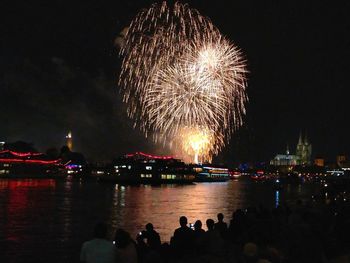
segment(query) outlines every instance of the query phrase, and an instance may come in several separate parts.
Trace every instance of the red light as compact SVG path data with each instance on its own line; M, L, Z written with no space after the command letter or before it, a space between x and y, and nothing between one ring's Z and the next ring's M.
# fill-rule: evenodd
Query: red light
M45 165L46 164L60 164L58 163L62 160L59 159L55 160L47 160L29 159L31 157L37 156L44 155L43 153L34 153L30 152L24 153L16 152L8 150L3 150L5 151L1 151L0 154L3 154L8 153L15 157L11 158L3 158L5 157L0 158L0 162L5 163L24 163L41 164ZM28 158L28 159L24 159L27 158Z
M134 154L126 154L126 157L132 157L136 155L140 155L148 158L157 159L165 159L163 160L173 159L173 157L171 156L160 156L148 154L141 152L137 152Z
M7 163L24 163L41 164L58 164L60 160L61 159L49 161L39 160L31 160L15 159L0 159L0 162Z
M0 154L7 153L9 153L13 155L21 157L36 156L43 155L43 153L34 153L30 152L24 153L16 152L8 150L3 150L5 151L1 151Z

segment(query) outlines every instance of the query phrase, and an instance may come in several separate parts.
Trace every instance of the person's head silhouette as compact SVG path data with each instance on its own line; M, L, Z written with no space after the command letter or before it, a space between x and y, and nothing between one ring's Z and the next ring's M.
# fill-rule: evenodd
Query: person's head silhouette
M115 240L114 238L115 244L115 246L119 248L125 248L130 243L131 239L129 233L122 229L117 229L115 235Z
M214 228L214 220L212 219L208 219L207 218L206 223L208 230L213 230Z
M217 216L219 222L222 222L224 218L224 215L222 213L218 213Z
M179 220L180 225L181 227L185 227L187 224L187 218L185 216L181 216Z
M153 224L152 223L148 223L147 225L146 223L146 229L147 231L151 231L155 228L153 228Z
M195 230L198 230L202 228L202 222L199 220L197 220L194 225Z
M97 238L103 239L106 238L107 234L107 225L104 223L100 222L96 224L94 230L94 237Z

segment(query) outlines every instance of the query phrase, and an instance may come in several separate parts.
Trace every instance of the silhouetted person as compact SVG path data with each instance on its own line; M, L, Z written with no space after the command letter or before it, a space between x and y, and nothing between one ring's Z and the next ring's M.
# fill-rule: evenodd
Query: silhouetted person
M107 226L103 223L98 223L94 229L94 238L91 240L83 243L80 256L80 261L87 263L115 263L116 250L112 242L107 240L106 235L107 237Z
M235 242L239 240L242 236L246 230L246 218L245 213L240 209L238 209L234 212L233 213L232 218L230 222L230 225L228 230L230 237L229 235L230 240Z
M145 232L147 231L142 231L141 233L136 236L136 247L138 256L138 260L142 262L143 262L144 257L148 254L150 250L148 246L145 241Z
M196 250L197 253L201 253L203 250L203 239L205 232L206 231L202 229L202 222L199 220L197 220L194 225L194 243Z
M193 230L188 227L187 224L187 219L185 216L181 216L179 220L180 226L180 228L176 229L174 232L174 234L171 242L178 256L181 256L186 255L191 253L193 244L194 242L194 234Z
M161 245L161 241L160 236L154 229L152 224L150 223L149 222L146 226L146 230L144 234L146 238L147 242L147 246L148 245L150 249L154 250L158 250L159 249Z
M223 248L223 240L219 232L220 231L215 230L214 227L214 220L212 219L208 219L207 218L206 223L208 229L205 233L203 239L203 244L205 253L212 255L221 255Z
M197 220L194 225L194 234L195 238L201 237L205 232L206 231L202 229L202 222L199 220Z
M227 237L226 236L227 231L228 227L227 228L227 223L223 221L224 217L225 216L221 213L220 213L218 214L217 215L218 221L219 222L215 223L214 228L216 230L220 233L223 238Z
M133 263L137 263L138 261L137 253L136 248L134 241L130 237L129 233L122 229L118 229L115 234L115 246L117 250L117 262Z

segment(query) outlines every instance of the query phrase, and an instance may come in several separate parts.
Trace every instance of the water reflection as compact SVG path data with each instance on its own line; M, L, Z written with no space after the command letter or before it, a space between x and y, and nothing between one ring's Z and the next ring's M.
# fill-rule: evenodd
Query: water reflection
M112 202L110 216L108 221L109 221L113 229L115 229L118 227L124 227L121 223L121 218L125 217L124 216L124 212L123 207L125 207L125 197L126 187L124 186L116 185L113 190L115 191L110 193L112 193Z
M73 184L72 180L68 180L64 182L64 194L63 201L60 208L62 211L60 220L63 227L61 235L61 242L65 242L69 239L71 235L72 219L70 215L71 215L72 211L71 212L72 206L72 196L71 196Z
M90 238L94 224L98 221L106 221L110 226L110 237L114 234L115 229L119 227L125 228L134 237L148 222L152 222L161 235L162 241L168 241L178 225L179 216L186 215L190 224L199 218L203 222L210 217L216 220L217 213L222 212L225 217L225 221L229 222L233 211L238 208L244 208L252 205L256 206L261 204L272 208L288 200L310 196L315 192L308 186L288 186L277 192L271 185L241 180L224 183L206 183L182 186L176 185L148 186L122 186L110 184L102 184L92 181L73 180L69 181L39 180L0 180L0 214L5 216L0 216L0 245L5 245L7 261L17 262L24 258L29 257L34 261L61 262L68 262L79 261L79 252L82 242ZM41 254L44 249L47 257Z
M113 227L122 227L134 235L144 228L146 223L152 222L161 235L164 240L169 240L175 228L178 228L178 218L182 215L187 215L189 222L193 222L198 219L204 221L208 218L216 219L216 214L220 212L224 213L228 221L233 211L241 202L242 188L242 184L236 183L209 183L207 184L201 184L186 186L168 185L154 187L148 186L141 186L137 187L133 186L124 187L115 186L110 221ZM235 201L238 200L238 205Z
M277 208L279 205L279 197L280 199L279 195L281 193L277 190L276 189L275 196L275 207Z
M34 236L45 236L46 230L38 222L37 218L42 217L44 218L51 212L42 204L44 201L50 203L52 197L51 193L55 191L56 184L56 180L0 180L0 235L1 247L6 249L6 254L1 253L1 257L5 258L4 262L12 255L18 254L24 257L29 254L31 249L35 246L39 247L43 247L43 240L36 238L31 238ZM22 253L20 247L27 247L26 251Z

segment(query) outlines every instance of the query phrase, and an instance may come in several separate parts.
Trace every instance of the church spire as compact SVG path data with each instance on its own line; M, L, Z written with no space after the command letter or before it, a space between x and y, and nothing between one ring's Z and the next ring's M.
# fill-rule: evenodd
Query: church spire
M287 142L286 155L289 155L290 153L289 148L289 144Z
M302 131L300 131L299 139L298 144L298 145L302 145L303 144L302 135Z
M308 144L309 144L307 135L307 131L305 131L304 143L307 145Z

